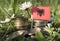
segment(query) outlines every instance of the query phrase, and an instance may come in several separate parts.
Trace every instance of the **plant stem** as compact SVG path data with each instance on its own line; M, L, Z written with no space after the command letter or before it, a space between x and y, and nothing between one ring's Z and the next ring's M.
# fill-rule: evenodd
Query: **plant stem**
M33 26L33 21L32 19L31 26L31 31Z
M31 14L30 16L29 11L27 8L26 10L29 16L29 18L31 18ZM31 29L32 31L33 24L33 20L31 19L32 20L31 23Z
M26 9L27 12L29 17L31 17L31 14L30 16L29 11L30 10Z

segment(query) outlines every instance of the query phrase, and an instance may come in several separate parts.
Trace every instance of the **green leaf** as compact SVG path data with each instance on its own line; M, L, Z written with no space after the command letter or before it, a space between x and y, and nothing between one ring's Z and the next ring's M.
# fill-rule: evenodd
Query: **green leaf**
M17 6L18 2L17 0L14 0L13 7L13 12L15 15L17 7L18 5Z
M0 7L0 9L6 16L10 16L9 12L4 9L5 8Z
M50 0L50 4L51 6L52 12L56 12L55 11L57 8L58 4L58 0Z
M52 34L52 31L54 31L50 28L45 28L45 32L46 31L51 34Z
M36 38L40 41L45 41L45 39L42 33L40 32L36 32Z

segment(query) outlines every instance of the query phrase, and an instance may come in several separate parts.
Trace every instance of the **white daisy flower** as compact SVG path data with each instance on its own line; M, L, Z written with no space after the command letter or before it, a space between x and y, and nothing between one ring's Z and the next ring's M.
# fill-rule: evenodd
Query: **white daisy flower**
M31 2L24 2L24 3L20 5L20 9L22 10L26 10L26 9L31 7L32 6Z

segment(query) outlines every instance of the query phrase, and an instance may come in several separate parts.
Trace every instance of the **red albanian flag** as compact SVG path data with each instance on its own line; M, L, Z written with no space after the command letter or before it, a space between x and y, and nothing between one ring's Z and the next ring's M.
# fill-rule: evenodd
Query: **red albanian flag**
M32 13L31 18L34 20L50 20L50 7L42 6L35 6L37 7L32 7Z

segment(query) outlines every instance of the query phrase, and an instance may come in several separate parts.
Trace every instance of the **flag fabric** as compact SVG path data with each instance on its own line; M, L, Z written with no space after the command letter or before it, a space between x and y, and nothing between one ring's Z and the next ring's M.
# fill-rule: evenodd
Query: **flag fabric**
M31 18L34 20L50 20L50 7L46 6L34 6L33 8L32 6L32 11Z

